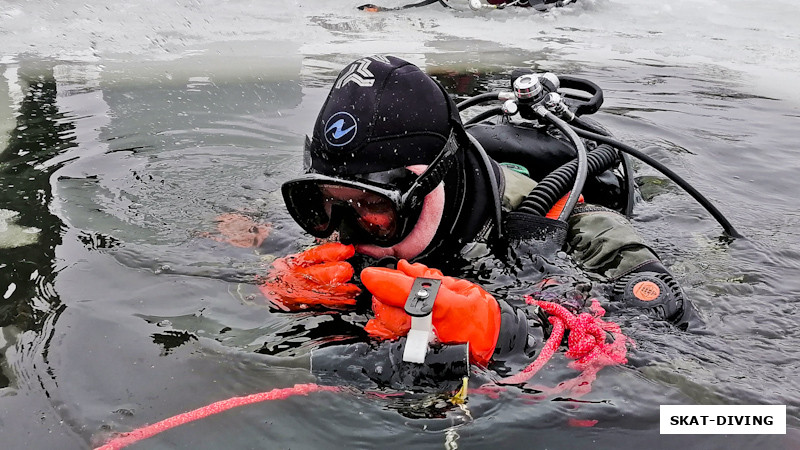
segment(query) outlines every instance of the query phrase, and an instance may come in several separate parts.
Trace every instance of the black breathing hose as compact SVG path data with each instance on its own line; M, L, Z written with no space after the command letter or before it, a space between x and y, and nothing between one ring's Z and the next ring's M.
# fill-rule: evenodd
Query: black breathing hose
M494 116L503 114L503 109L500 107L496 107L482 112L478 114L472 118L466 121L463 125L466 126L479 122Z
M574 170L569 172L569 180L575 180L566 203L559 216L559 220L566 221L577 203L580 196L587 177L588 165L586 148L579 137L568 124L541 106L537 113L556 127L572 142L577 152L577 158L574 162ZM561 174L553 176L552 182L556 191L550 191L551 184L545 184L541 189L543 198L537 197L529 203L541 209L548 202L550 206L539 215L544 216L555 203L559 199L567 192L566 181L560 178ZM457 108L461 110L486 101L498 99L498 93L494 92L477 95L458 104ZM463 124L467 126L504 113L503 108L495 107L478 114ZM558 197L550 198L554 192L562 192ZM525 206L527 198L521 205Z
M611 136L608 132L597 126L587 121L576 115L569 123L571 125L578 128L599 134L606 136Z
M461 111L472 106L482 103L494 100L499 100L500 92L495 91L477 95L469 98L457 104L458 111Z
M492 194L494 213L494 219L495 225L494 232L499 240L502 236L502 201L498 182L489 157L478 140L467 133L468 138L472 144L472 147L477 154L484 166Z
M693 187L678 175L658 161L636 149L628 145L609 137L600 134L574 127L575 132L581 137L605 143L612 146L641 160L659 171L682 188L705 208L717 221L722 227L726 234L735 238L743 237L734 228L731 224L714 205Z
M626 216L631 216L635 200L635 194L636 190L632 166L629 155L620 151L623 173L627 194L626 204L624 212ZM611 136L611 134L602 128L594 125L576 115L569 123L569 124L585 130L605 136Z
M570 183L575 179L579 160L573 159L552 172L542 179L516 210L544 217L557 201L566 194ZM587 174L595 175L609 169L617 163L617 152L610 146L604 144L587 153Z
M563 133L573 144L577 152L577 164L576 173L574 176L574 183L564 207L559 215L558 219L565 222L572 212L580 196L587 177L588 165L587 151L583 142L568 124L559 118L542 106L538 106L534 108L536 113L551 123Z
M630 214L633 206L634 185L631 167L627 155L631 155L653 167L678 185L703 206L722 227L725 233L734 238L742 237L718 209L696 189L674 172L656 160L636 149L612 138L603 130L598 128L576 116L567 128L581 137L610 145L623 153L622 160L628 193L626 214ZM576 174L581 159L579 150L579 159L566 164L543 179L521 204L520 210L544 216L565 193L569 179L574 178L575 182L570 197L558 220L566 220L574 207L581 190L576 188L579 184L582 189L585 176L586 166ZM499 92L491 92L478 95L463 101L457 105L459 111L484 102L499 99ZM601 146L588 154L588 171L597 174L591 166L597 158L605 159L610 157L614 150ZM463 125L469 125L503 113L503 108L495 107L478 114ZM573 143L577 142L576 147L585 149L580 139L573 139L570 134L559 127L558 122L552 121ZM567 125L550 112L546 113L565 125ZM604 171L612 167L610 162ZM574 164L574 169L565 168ZM583 171L583 180L579 180Z

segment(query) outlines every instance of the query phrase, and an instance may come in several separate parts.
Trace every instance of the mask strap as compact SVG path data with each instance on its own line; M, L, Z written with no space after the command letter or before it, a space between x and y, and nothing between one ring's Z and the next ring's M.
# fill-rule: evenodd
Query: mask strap
M308 135L305 135L304 145L303 160L303 171L307 173L311 167L311 140Z
M454 157L459 148L457 141L455 130L451 130L450 135L442 150L426 169L426 171L417 178L409 190L409 193L420 191L426 194L431 192L437 185L443 181L446 174L452 166L455 159ZM422 202L423 196L415 196L409 201L414 202L409 206L416 207Z

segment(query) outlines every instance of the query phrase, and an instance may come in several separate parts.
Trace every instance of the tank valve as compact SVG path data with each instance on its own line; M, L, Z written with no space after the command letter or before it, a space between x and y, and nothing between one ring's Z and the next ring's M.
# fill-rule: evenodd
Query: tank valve
M534 74L526 74L515 79L513 83L513 88L519 100L523 102L535 102L539 97L543 89L538 77Z
M563 101L561 95L555 92L551 92L544 97L543 103L546 108L554 114L569 122L575 118L575 114L570 111L566 104Z
M510 100L510 99L505 101L502 107L502 108L504 115L511 116L515 115L520 110L517 104L514 100Z

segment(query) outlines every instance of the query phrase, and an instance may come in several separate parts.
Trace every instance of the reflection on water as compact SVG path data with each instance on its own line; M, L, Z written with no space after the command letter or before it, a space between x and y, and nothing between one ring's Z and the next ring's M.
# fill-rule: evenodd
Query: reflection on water
M12 448L83 447L106 430L128 430L221 399L314 380L303 361L312 349L336 340L361 339L365 313L286 313L268 307L254 285L273 259L311 244L283 210L277 187L300 170L303 140L344 55L325 56L282 62L290 74L277 80L217 75L211 71L162 69L145 78L111 67L22 63L8 83L20 92L6 146L0 153L0 210L17 211L16 225L40 229L37 242L0 249L0 325L2 332L0 407L15 413L3 416L3 429L35 430L40 422L56 431L50 436L0 432ZM780 101L751 94L725 74L697 77L686 68L634 64L630 74L586 66L583 74L606 88L606 104L596 119L685 176L721 208L749 240L725 241L710 216L656 172L639 164L639 181L646 201L637 206L635 223L676 273L706 321L707 328L688 334L629 312L615 318L637 343L627 366L603 369L591 393L577 402L567 398L539 400L533 392L514 388L494 396L471 396L468 410L437 408L436 399L379 399L355 393L302 398L235 411L206 420L199 428L176 429L151 445L204 448L249 446L267 442L309 448L330 446L332 435L341 446L376 447L391 442L404 447L438 447L456 434L463 447L518 446L534 433L543 447L653 447L658 434L658 404L691 402L713 404L788 403L790 435L773 438L676 437L658 440L661 446L719 447L721 443L787 448L798 441L800 390L793 365L800 342L795 317L800 282L794 275L800 266L796 235L784 230L799 223L791 205L797 183L788 176L799 167L788 153L794 129L781 121L765 133L765 119L749 120L756 110L778 118L788 114ZM504 51L485 56L499 61L467 67L452 64L460 55L444 52L430 57L430 69L449 91L460 97L508 86L507 72L519 62L548 58L545 53L519 52L504 65ZM236 211L258 222L272 222L272 229L258 248L239 248L204 237L216 227L215 216ZM502 297L526 292L528 287L505 278L492 264L472 266L470 274ZM557 356L540 381L550 385L574 375ZM600 420L594 429L568 427L568 418ZM333 24L330 30L348 35L357 31ZM766 210L757 224L750 215L761 206ZM768 179L777 172L787 180Z
M56 104L56 82L51 71L44 67L19 72L18 86L22 94L16 113L16 125L10 130L7 147L0 151L0 210L7 212L6 219L10 222L0 233L7 235L7 240L0 250L0 288L5 294L0 302L0 325L3 335L0 387L14 389L11 380L17 377L13 367L26 362L8 360L10 351L19 340L19 333L30 332L38 336L32 343L46 358L47 348L42 341L48 338L44 328L45 321L59 309L60 301L53 285L56 270L55 249L61 242L62 221L49 210L52 197L49 179L57 167L44 168L47 162L75 144L74 125ZM15 224L20 229L35 230L39 232L14 236Z

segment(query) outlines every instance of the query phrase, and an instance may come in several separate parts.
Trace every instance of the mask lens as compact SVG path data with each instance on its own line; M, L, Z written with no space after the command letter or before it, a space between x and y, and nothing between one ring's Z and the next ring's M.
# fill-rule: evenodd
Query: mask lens
M323 208L327 216L331 218L333 209L337 205L343 205L348 207L353 211L357 224L368 234L373 237L382 239L391 238L397 231L397 211L393 201L382 195L362 189L334 184L321 183L318 187L324 202Z
M333 231L331 224L331 209L325 200L324 196L316 184L303 182L284 185L283 190L284 200L290 213L294 219L304 230L317 237L328 237Z

